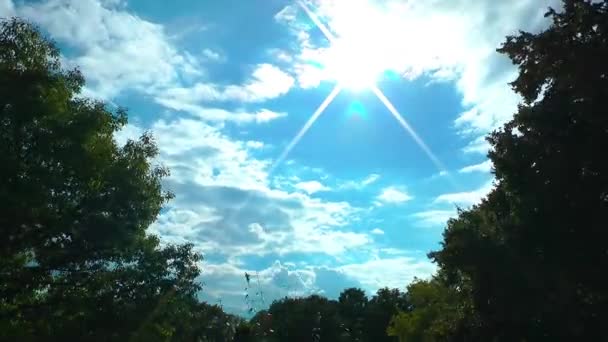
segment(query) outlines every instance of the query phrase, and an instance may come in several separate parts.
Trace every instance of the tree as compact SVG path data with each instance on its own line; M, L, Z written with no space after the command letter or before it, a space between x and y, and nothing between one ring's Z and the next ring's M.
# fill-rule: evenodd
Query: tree
M350 288L342 291L338 300L338 310L344 330L350 341L360 341L364 338L365 322L365 312L367 308L368 300L363 290L356 288Z
M486 199L469 210L461 211L458 218L447 223L442 250L429 254L449 276L452 284L469 284L476 313L481 321L478 330L484 340L506 341L523 340L592 340L604 335L603 323L608 319L608 292L603 281L608 264L605 242L608 238L608 160L605 153L608 141L608 1L565 0L563 13L550 9L546 15L552 19L552 25L546 30L537 34L525 32L509 37L499 51L509 56L519 68L519 76L511 85L524 99L513 119L501 129L492 133L488 139L494 149L488 154L495 167L496 187Z
M258 328L256 333L258 337L265 336L267 341L300 341L304 342L317 341L340 341L341 332L340 325L340 320L338 314L337 302L317 295L310 295L312 296L297 298L286 298L272 303L267 311L262 311L252 318L251 323Z
M388 335L398 337L400 342L411 341L464 341L475 340L470 332L471 324L469 320L474 317L467 287L456 288L447 286L439 274L436 278L427 281L417 279L407 287L407 296L410 306L405 310L401 311L393 317L387 330Z
M380 342L396 341L396 337L392 337L387 334L387 328L393 316L402 311L410 311L410 304L405 293L397 289L381 288L377 292L368 302L365 314L365 335L367 341Z
M126 124L126 111L112 108L101 102L83 98L80 93L85 81L79 70L62 70L59 50L28 23L14 19L0 22L0 166L0 229L3 237L0 241L0 340L147 340L164 340L206 333L193 325L192 317L203 318L212 308L195 300L195 294L201 289L197 283L199 255L193 252L192 245L162 246L157 238L146 234L146 229L156 218L162 206L173 195L162 190L161 181L169 171L151 163L158 151L151 135L146 134L119 147L114 140L114 133ZM211 316L223 316L221 311Z

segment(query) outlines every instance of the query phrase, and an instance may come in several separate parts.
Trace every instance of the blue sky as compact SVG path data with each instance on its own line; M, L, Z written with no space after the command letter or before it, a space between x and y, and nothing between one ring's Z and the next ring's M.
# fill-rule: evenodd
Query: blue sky
M202 265L203 299L221 304L231 312L243 313L250 307L260 309L276 298L319 293L335 297L343 287L358 286L371 293L384 286L404 288L414 277L428 277L436 269L424 255L438 247L446 220L454 215L456 206L469 207L491 190L492 173L483 136L510 118L519 99L507 85L517 72L508 59L494 52L507 35L521 29L537 31L547 24L541 15L555 0L478 1L468 0L403 1L399 0L319 0L299 2L280 0L165 1L133 0L0 0L0 16L23 16L40 26L62 49L65 66L81 68L88 81L84 94L130 108L129 125L115 137L120 144L148 129L154 133L161 151L158 161L173 170L164 186L177 195L150 229L167 243L192 242L205 257ZM293 140L337 85L342 89L298 141ZM245 272L256 275L249 291L264 294L264 301L257 295L249 305L244 299ZM414 129L419 141L391 113L390 106ZM379 99L384 95L390 103L389 107Z

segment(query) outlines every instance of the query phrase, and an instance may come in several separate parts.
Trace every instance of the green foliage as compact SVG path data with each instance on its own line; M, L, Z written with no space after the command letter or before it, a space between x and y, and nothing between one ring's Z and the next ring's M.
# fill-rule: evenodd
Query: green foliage
M466 287L455 288L447 286L443 280L438 277L428 281L416 280L407 287L407 298L410 304L407 311L401 311L393 317L387 330L388 334L399 338L399 341L452 341L473 340L472 336L469 330L470 325L467 321L473 316L471 303L469 299L470 294Z
M451 286L469 286L478 326L470 325L480 340L508 341L571 340L595 340L597 336L605 336L603 325L608 318L608 297L603 274L608 265L605 243L608 238L608 160L604 152L608 146L608 38L608 1L593 2L569 0L564 2L564 11L559 13L551 9L546 15L554 22L547 30L536 34L524 32L508 38L499 51L509 56L520 69L519 76L512 84L514 90L525 98L513 120L489 136L493 149L489 155L494 164L497 183L494 191L478 205L460 213L458 218L450 221L444 235L443 249L431 254L445 273Z
M286 298L272 303L268 310L258 312L251 320L251 334L256 337L255 341L372 341L376 342L387 341L395 341L396 339L387 335L386 329L392 316L401 310L409 310L405 294L396 289L381 289L370 300L361 289L351 288L343 291L336 302L317 295L300 298Z
M149 134L120 147L112 135L126 123L126 112L120 109L112 110L101 102L82 98L79 93L85 81L78 70L64 71L61 66L59 51L32 26L19 20L0 21L0 166L0 227L3 238L0 242L0 340L21 341L36 340L141 341L200 340L225 341L231 332L226 330L232 318L219 309L196 301L199 255L192 250L192 245L161 246L157 237L146 235L146 229L156 218L162 206L172 195L162 190L161 179L168 174L166 169L150 164L158 149ZM207 328L206 323L214 320L219 323Z

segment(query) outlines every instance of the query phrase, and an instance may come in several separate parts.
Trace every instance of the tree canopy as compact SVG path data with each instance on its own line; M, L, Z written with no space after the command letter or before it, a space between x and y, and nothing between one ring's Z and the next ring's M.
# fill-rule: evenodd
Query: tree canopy
M428 296L418 291L428 291L435 300L396 318L394 331L409 336L420 336L438 328L449 318L453 327L468 326L468 340L517 341L594 340L605 335L603 323L608 319L608 292L603 279L608 263L607 241L608 203L608 160L605 152L608 144L608 1L565 0L562 12L551 9L545 14L553 21L550 27L539 33L520 32L517 36L509 36L498 51L508 56L519 69L519 75L511 86L523 99L514 118L487 137L492 147L489 154L494 166L495 188L480 204L459 213L458 218L448 221L441 250L429 254L440 266L441 278L435 281L439 288L432 283L419 283L409 290L414 298ZM450 310L438 309L445 305L452 306L443 294L454 289L461 293L469 293L456 306L465 307L470 299L472 306L466 315L449 316ZM428 340L459 340L456 329L446 335L436 335ZM416 341L419 337L408 337L403 340Z
M209 317L228 320L222 311L198 302L195 297L201 286L197 283L199 255L193 251L193 245L161 245L157 237L146 234L146 229L156 218L162 206L173 195L161 189L161 179L169 173L166 169L151 163L158 150L151 135L146 134L119 147L112 135L126 123L126 111L79 96L85 80L78 70L63 70L58 49L28 23L15 19L0 22L0 166L0 227L3 237L0 243L0 339L16 341L60 339L69 340L180 340L188 336L206 336L201 329L193 331L193 320Z

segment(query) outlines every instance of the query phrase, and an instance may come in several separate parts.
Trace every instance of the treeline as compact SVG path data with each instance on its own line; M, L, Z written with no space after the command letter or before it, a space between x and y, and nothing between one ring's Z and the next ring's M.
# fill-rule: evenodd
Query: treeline
M200 257L190 245L164 245L145 231L172 195L161 188L161 181L169 171L151 163L158 150L150 134L118 147L113 136L126 122L126 111L78 96L85 82L79 71L62 69L58 49L32 26L17 19L0 22L0 245L0 341L384 341L608 341L603 324L608 321L608 289L605 275L608 263L608 1L563 0L563 11L547 11L553 25L538 34L523 32L509 37L498 51L509 57L520 71L511 87L524 98L512 120L488 136L496 181L494 190L480 203L447 222L441 249L428 255L440 267L433 279L411 283L405 291L383 289L369 299L358 289L346 289L336 301L317 296L279 300L247 322L197 300Z
M273 302L267 310L260 311L252 318L248 324L243 324L239 327L238 334L240 341L352 341L372 341L376 342L389 341L396 341L396 339L387 335L386 329L392 317L401 311L408 311L410 307L406 294L397 289L381 289L369 299L363 290L355 288L343 290L337 300L331 300L321 296L315 295L299 298L286 298Z
M498 51L508 56L519 69L519 74L511 86L524 99L511 121L489 135L487 139L492 147L489 156L494 165L495 189L477 205L467 210L461 210L457 218L449 221L443 235L442 248L428 255L440 268L432 281L420 283L421 288L410 288L412 308L396 316L389 330L403 341L608 341L605 325L608 320L608 190L608 1L564 0L561 13L551 9L545 14L553 21L549 28L537 34L523 32L509 37Z

